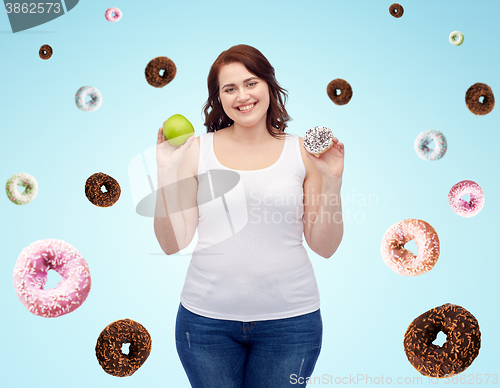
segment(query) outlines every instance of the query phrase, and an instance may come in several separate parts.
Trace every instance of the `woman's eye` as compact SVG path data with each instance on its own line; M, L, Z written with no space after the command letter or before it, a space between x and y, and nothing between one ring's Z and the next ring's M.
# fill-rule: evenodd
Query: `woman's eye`
M227 93L230 92L234 90L234 88L229 88L224 91L225 92ZM257 84L257 82L252 82L248 84L246 85L248 86L253 86Z

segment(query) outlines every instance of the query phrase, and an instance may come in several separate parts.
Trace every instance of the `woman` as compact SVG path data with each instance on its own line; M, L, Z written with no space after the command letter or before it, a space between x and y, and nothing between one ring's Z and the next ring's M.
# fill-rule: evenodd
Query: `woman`
M181 147L173 147L165 139L160 128L157 141L158 182L157 213L155 220L155 233L162 249L168 254L175 253L189 245L197 227L198 242L188 269L176 320L176 346L182 364L193 387L256 388L304 387L311 375L320 352L322 340L322 320L319 307L319 294L312 266L302 242L303 233L312 250L323 257L330 258L341 242L343 231L340 192L343 168L344 145L335 138L333 147L318 158L306 152L301 137L284 133L289 117L285 109L286 91L278 85L273 68L260 51L248 45L237 45L221 53L210 69L208 80L209 96L204 108L207 133L197 138L193 136ZM220 197L196 207L196 200L200 198L199 188L210 170L232 171L238 173L245 195L243 212L234 212L235 203L228 194L223 202ZM233 219L229 224L219 211L225 207ZM235 231L235 225L245 219L244 228ZM160 217L163 206L167 208L168 217Z

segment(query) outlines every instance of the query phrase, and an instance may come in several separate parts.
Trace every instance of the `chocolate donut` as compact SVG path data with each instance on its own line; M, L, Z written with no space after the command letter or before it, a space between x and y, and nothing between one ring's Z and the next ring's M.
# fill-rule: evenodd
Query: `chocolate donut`
M45 44L46 45L42 45L39 51L39 55L41 59L46 60L47 60L51 57L53 53L53 49L49 45Z
M99 335L95 348L96 356L100 365L106 373L114 376L121 377L129 376L139 369L146 360L150 354L152 343L151 338L148 332L142 325L135 321L128 319L122 319L114 322L107 326ZM128 355L122 352L122 345L130 342Z
M118 200L121 193L121 189L119 183L115 179L110 176L100 172L92 175L86 180L85 191L86 196L90 202L99 207L109 207L115 204ZM107 192L102 192L101 187L104 186Z
M342 79L334 79L328 84L327 89L327 93L330 99L337 105L344 105L348 103L352 97L353 92L351 87L349 83Z
M389 10L390 14L396 18L401 18L399 17L403 16L404 11L403 7L399 4L397 3L393 3L389 8Z
M491 112L494 106L495 102L493 93L490 87L483 83L476 83L469 88L466 93L465 98L466 104L468 108L473 114L478 115L485 115ZM483 103L478 99L483 96Z
M169 83L173 80L176 74L176 67L174 63L171 59L161 56L163 57L157 57L151 60L146 67L145 72L146 80L151 86L159 88L163 87ZM161 70L163 70L163 75L159 75Z
M480 345L480 332L478 322L472 314L460 306L448 303L430 310L416 318L408 327L404 337L404 350L409 361L416 370L425 376L443 378L461 373L470 366L479 353ZM448 338L441 347L432 343L440 331L444 332Z

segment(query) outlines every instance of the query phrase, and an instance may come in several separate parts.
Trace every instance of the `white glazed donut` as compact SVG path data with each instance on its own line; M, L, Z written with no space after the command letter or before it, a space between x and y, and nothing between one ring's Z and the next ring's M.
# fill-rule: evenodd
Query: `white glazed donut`
M101 106L102 102L102 95L98 89L90 86L83 86L78 90L76 94L75 99L76 104L79 109L85 112L93 112L97 110ZM87 103L85 102L86 96L90 96L91 100Z
M425 160L432 161L437 160L443 157L446 152L447 148L447 143L446 139L442 133L438 131L434 130L427 130L421 132L416 138L414 144L415 149L419 157ZM431 141L434 141L434 148L430 149L428 146Z
M49 239L36 241L22 250L14 267L13 276L15 290L19 299L28 310L35 315L48 318L57 317L71 312L80 306L86 299L89 293L91 285L90 273L87 262L73 246L61 240ZM44 289L47 279L48 270L56 270L63 278L55 288Z
M449 36L449 41L455 46L460 46L464 41L464 35L459 31L453 31Z
M111 22L116 22L120 20L122 16L122 13L119 8L113 7L106 9L105 16L106 20L110 21Z
M303 139L303 144L306 150L311 154L317 156L325 152L333 146L333 133L329 128L317 126L307 131Z
M38 190L38 183L34 177L26 173L19 173L15 174L8 179L6 185L6 191L7 195L12 202L18 205L22 205L26 204L30 202L37 196ZM24 192L20 193L17 187L19 185L25 187Z

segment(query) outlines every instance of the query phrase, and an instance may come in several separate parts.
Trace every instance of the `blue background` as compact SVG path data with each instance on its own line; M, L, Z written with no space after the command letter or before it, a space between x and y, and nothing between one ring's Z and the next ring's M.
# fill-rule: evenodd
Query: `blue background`
M0 182L21 171L33 175L39 183L39 194L31 203L17 207L5 195L0 203L2 247L0 266L1 386L76 387L190 387L175 348L174 325L190 255L164 256L154 236L153 219L136 215L127 168L132 158L155 144L158 127L173 114L182 114L192 122L198 136L206 131L201 110L207 96L206 76L212 63L222 51L241 42L258 48L274 66L279 83L289 91L289 132L301 136L312 126L328 126L346 147L343 183L344 238L336 254L328 260L313 253L304 239L318 282L324 326L323 346L312 377L363 375L393 379L421 376L406 359L402 337L412 320L427 310L448 302L463 306L478 319L482 335L480 354L464 374L468 381L478 374L499 374L498 254L493 243L498 237L498 181L499 106L483 117L472 114L465 105L465 91L476 82L487 83L498 96L500 90L498 42L499 1L403 1L404 15L398 20L389 14L390 1L186 1L180 2L126 1L102 2L82 0L71 12L44 25L12 35L6 13L0 11L0 129ZM13 267L21 250L36 240L58 238L72 244L88 260L93 286L85 303L70 314L52 320L30 314L17 299L12 282ZM383 263L379 248L387 227L408 217L428 221L440 235L441 255L432 271L412 279L395 274ZM131 377L121 378L108 375L99 367L94 350L98 334L111 322L126 317L140 322L152 335L152 353L143 366ZM477 216L467 219L453 213L446 198L452 186L465 179L476 181L485 192L485 206ZM111 208L97 208L83 195L86 178L101 171L117 179L123 189L119 201ZM449 148L443 159L430 163L419 158L413 147L415 136L430 128L445 134ZM143 69L156 56L169 56L177 66L176 78L160 90L147 84ZM92 114L77 110L74 100L76 91L87 84L101 90L103 105ZM335 106L326 94L326 85L337 77L350 82L354 94L348 105ZM124 13L120 22L110 23L103 16L108 7L117 7ZM456 29L465 34L465 43L455 48L447 38ZM37 53L43 43L52 46L54 53L50 60L41 60ZM59 275L50 272L48 286L56 286ZM416 252L412 241L406 246Z

